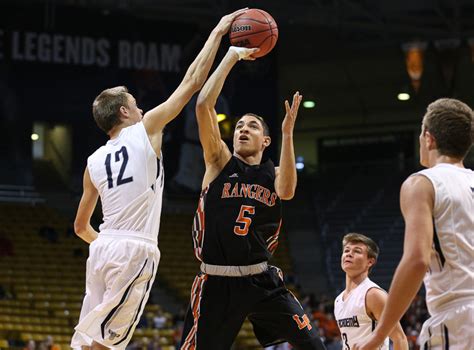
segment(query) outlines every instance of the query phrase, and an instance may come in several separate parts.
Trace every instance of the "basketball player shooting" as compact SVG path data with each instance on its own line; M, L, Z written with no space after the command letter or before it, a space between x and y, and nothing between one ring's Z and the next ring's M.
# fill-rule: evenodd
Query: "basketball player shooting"
M178 115L189 100L203 85L212 65L222 37L227 33L234 18L245 10L240 10L222 18L210 35L201 51L188 69L181 83L167 100L142 116L143 111L138 107L135 99L124 86L104 90L93 102L93 115L97 124L111 139L90 156L84 173L83 194L78 208L74 226L76 234L90 245L90 255L87 262L86 281L86 293L81 310L80 319L70 346L75 349L125 349L132 336L147 301L157 271L160 255L157 245L161 211L164 177L161 152L163 128ZM90 220L99 196L102 203L103 221L98 234L91 225Z
M426 304L431 317L424 322L419 338L421 349L472 350L474 345L474 333L472 327L474 316L474 274L473 270L474 204L474 171L465 168L463 162L474 141L474 114L471 108L459 100L444 98L430 104L423 118L419 139L420 147L420 164L427 168L408 177L402 185L400 193L400 204L405 223L404 249L402 258L396 270L390 289L387 302L380 321L375 330L368 339L354 346L354 350L375 350L405 312L418 291L423 280L426 288Z
M302 97L298 92L294 94L291 106L285 101L286 114L282 126L282 144L279 167L275 167L271 160L261 163L263 152L271 141L266 124L262 118L254 114L248 113L241 117L235 128L233 141L234 151L233 155L221 137L214 107L225 80L232 68L240 59L253 60L252 54L256 53L257 49L230 47L226 55L204 86L198 98L196 109L200 139L203 148L206 169L202 184L202 191L194 221L193 236L195 255L201 262L201 271L195 279L191 292L191 302L185 321L181 349L195 349L216 350L230 349L246 317L251 321L256 336L263 347L287 341L297 349L324 349L322 342L300 304L283 282L281 269L267 264L277 246L281 222L281 199L288 200L294 196L297 179L293 143L293 129Z

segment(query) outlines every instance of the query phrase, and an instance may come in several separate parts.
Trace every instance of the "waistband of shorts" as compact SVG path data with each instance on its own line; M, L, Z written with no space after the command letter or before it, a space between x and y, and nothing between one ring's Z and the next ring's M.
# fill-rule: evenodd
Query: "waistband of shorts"
M245 266L226 266L206 264L207 263L201 263L200 270L204 273L211 275L231 277L240 277L254 275L259 274L265 272L268 268L268 264L266 261L257 264Z
M149 234L137 231L123 230L106 229L101 231L97 237L102 237L118 239L130 239L143 241L147 243L153 244L157 245L157 238L152 238Z

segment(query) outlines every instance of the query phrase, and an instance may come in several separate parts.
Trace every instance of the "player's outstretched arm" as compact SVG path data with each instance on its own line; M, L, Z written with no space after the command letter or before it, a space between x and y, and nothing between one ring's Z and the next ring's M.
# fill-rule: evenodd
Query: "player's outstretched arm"
M366 306L367 312L372 319L379 321L380 319L388 297L386 292L378 288L372 288L367 291L366 298ZM408 343L407 339L399 322L397 322L395 326L391 332L388 336L393 342L394 350L408 350Z
M251 55L259 50L257 49L252 49L233 47L231 46L226 54L216 69L207 81L198 96L196 107L196 114L199 130L200 140L203 148L206 165L215 164L224 161L224 165L230 159L231 154L224 142L221 139L216 112L214 108L219 95L221 92L225 81L229 73L239 59L254 60Z
M390 288L387 302L378 325L367 341L355 345L354 350L366 350L377 349L383 341L392 331L394 327L406 311L419 289L429 265L433 239L433 228L432 217L434 202L434 190L430 181L425 176L411 176L403 183L400 195L400 204L405 223L404 253L395 273Z
M294 151L293 136L294 125L297 117L298 111L302 98L298 91L293 97L291 108L287 99L285 102L286 113L282 125L282 141L280 159L280 164L278 168L276 168L275 189L277 194L281 199L286 200L293 198L296 189L297 181L296 167Z
M182 81L178 87L165 102L147 112L144 116L143 121L148 134L153 141L152 137L157 134L160 134L165 126L178 115L191 98L203 85L212 66L222 38L229 30L234 18L243 13L247 9L242 9L222 17L218 24L213 30L199 54L189 67Z
M97 190L92 183L87 166L84 173L83 182L83 192L76 215L74 226L75 233L82 239L88 243L90 243L97 238L98 234L93 228L90 223L91 218L97 203L98 198L99 196Z

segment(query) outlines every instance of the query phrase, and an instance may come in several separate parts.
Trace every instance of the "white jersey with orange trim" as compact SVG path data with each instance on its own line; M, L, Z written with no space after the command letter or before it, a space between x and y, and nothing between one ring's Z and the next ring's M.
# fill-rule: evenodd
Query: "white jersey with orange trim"
M474 261L473 257L474 247L474 171L444 163L429 169L423 170L412 175L423 175L431 181L435 194L435 199L433 213L434 226L433 247L429 269L426 274L424 280L426 291L426 301L429 313L433 315L444 310L451 304L457 304L462 300L472 303L474 302Z
M97 189L101 199L103 214L103 222L100 226L100 235L105 234L132 236L136 236L157 242L160 223L164 178L164 174L162 160L158 159L156 154L150 142L143 123L140 122L132 126L122 129L118 137L110 140L89 157L87 164L92 182Z
M372 333L376 325L376 321L371 318L367 313L366 304L366 293L372 288L382 289L377 284L373 282L367 277L363 282L343 298L344 291L335 298L334 309L335 318L341 333L343 350L348 350L352 349L355 343L360 343ZM387 337L379 350L389 350L389 340Z

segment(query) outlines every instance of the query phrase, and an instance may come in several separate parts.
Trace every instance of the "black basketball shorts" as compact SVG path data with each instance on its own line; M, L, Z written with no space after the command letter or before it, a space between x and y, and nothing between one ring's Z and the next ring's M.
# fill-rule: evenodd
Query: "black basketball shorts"
M287 341L297 349L314 349L321 350L325 348L320 339L316 327L311 322L298 301L291 292L287 290L282 279L281 270L273 266L269 266L267 271L256 275L240 277L230 277L210 275L201 273L196 276L191 292L191 301L185 320L181 345L181 349L212 350L226 350L230 349L246 317L251 321L257 338L263 347Z

